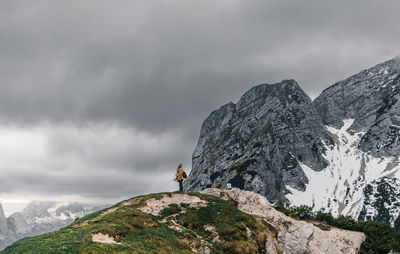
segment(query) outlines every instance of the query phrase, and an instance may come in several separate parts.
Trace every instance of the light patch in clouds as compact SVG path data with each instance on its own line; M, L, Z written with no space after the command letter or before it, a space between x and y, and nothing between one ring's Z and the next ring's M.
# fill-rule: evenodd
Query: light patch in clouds
M24 162L25 163L35 163L35 161L43 160L47 157L46 154L46 140L44 132L42 130L34 128L35 129L18 129L11 127L4 127L0 129L0 155L1 153L0 167L4 168L7 165Z
M108 203L144 193L176 190L177 185L173 180L177 164L181 162L188 166L190 162L187 158L184 162L181 155L186 152L184 142L176 133L165 133L158 135L138 131L111 124L92 124L81 127L48 125L31 129L4 127L0 128L0 153L2 153L0 179L7 179L0 187L0 194L7 211L12 207L18 207L30 200L43 200L93 202Z

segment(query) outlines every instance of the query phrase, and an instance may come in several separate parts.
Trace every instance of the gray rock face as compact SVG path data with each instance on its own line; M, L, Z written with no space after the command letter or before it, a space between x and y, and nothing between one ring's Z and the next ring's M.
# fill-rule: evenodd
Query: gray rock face
M384 176L365 185L362 209L358 217L360 219L371 219L394 225L396 228L400 228L400 185L398 174L388 172L399 165L400 145L400 58L397 57L364 71L337 83L325 90L313 103L322 119L323 124L340 127L343 119L350 118L355 119L349 131L365 133L358 144L359 149L379 158L386 157L393 157L393 162L381 170L378 166L375 171L380 171Z
M322 92L320 96L315 99L313 103L322 119L323 123L340 129L343 123L342 120L351 118L355 120L350 129L355 132L366 132L359 145L360 149L364 151L369 151L376 156L398 156L400 153L400 80L400 58L395 58L369 69L361 72L349 78L335 84Z
M0 203L0 250L4 249L7 246L10 241L10 234L7 222L2 205Z
M267 197L270 202L284 202L288 200L295 205L306 204L318 209L325 209L336 216L342 214L362 219L370 218L400 227L400 205L398 197L400 196L400 162L398 158L400 154L400 58L397 57L338 82L325 90L312 102L294 80L285 80L277 84L269 85L265 84L254 87L244 94L236 104L231 102L214 111L203 123L199 139L192 158L192 170L184 185L185 189L198 191L210 187L224 188L230 186L253 191Z
M2 205L0 203L0 235L7 235L8 233L8 229L7 222Z
M185 188L189 190L199 190L211 187L224 187L229 183L234 187L252 190L265 196L272 202L283 201L287 186L303 191L308 180L299 164L303 163L317 170L323 169L327 164L322 156L324 149L322 142L333 143L331 139L324 130L321 120L313 106L311 100L294 80L285 80L279 83L271 85L265 84L257 86L251 89L242 96L237 104L230 102L214 112L204 121L197 146L193 154L193 169L185 184Z

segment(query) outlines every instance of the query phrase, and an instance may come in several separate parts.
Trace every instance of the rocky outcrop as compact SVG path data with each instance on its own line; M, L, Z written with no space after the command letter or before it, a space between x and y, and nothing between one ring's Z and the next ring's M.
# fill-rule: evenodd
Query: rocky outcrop
M365 238L364 233L331 228L323 230L315 223L300 221L290 218L274 209L270 204L266 198L253 192L236 189L229 190L213 189L205 189L203 193L224 198L228 200L232 199L237 202L238 209L242 211L262 218L273 225L278 231L276 238L268 239L267 244L270 246L270 253L286 253L290 254L305 253L344 253L349 254L357 252ZM275 244L276 249L271 248Z
M333 127L340 128L343 124L343 119L355 119L354 123L349 129L354 132L366 132L358 146L361 150L370 152L377 157L382 156L398 156L400 153L400 88L400 58L398 57L381 64L359 73L335 84L325 90L315 99L313 103L322 119L323 123Z
M335 216L343 214L362 219L371 218L400 228L400 204L398 200L400 189L397 183L400 178L400 92L400 58L397 57L338 82L325 90L312 102L294 80L285 80L277 84L256 86L244 94L236 104L231 102L213 112L203 123L199 139L192 158L192 170L184 187L188 190L199 190L212 187L223 188L230 186L253 191L267 197L270 202L289 202L294 205L306 204L317 210L329 211Z
M322 170L328 163L323 157L325 149L323 143L334 143L329 135L325 132L321 120L313 106L311 100L294 80L285 80L279 83L271 85L265 84L257 86L251 89L242 96L237 104L229 103L212 113L204 122L202 126L199 140L193 155L193 169L184 185L186 190L199 190L211 187L225 187L228 183L235 187L252 190L265 196L272 202L283 201L288 186L303 191L308 181L299 163L303 163L317 170Z

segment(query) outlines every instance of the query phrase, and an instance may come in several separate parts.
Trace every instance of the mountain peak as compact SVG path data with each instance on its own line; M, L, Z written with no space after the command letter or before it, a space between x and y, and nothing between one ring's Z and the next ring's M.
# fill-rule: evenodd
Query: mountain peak
M216 111L204 121L198 143L192 157L192 170L183 188L189 190L198 191L209 187L224 188L230 186L253 191L267 197L270 202L284 202L289 201L297 205L306 204L317 209L327 209L335 215L350 215L356 218L377 220L400 228L400 180L400 163L398 159L400 151L400 62L397 57L360 72L327 88L312 102L295 80L290 79L274 84L261 84L250 89L242 96L236 105L230 104ZM378 194L382 198L374 198Z
M400 71L400 55L377 65L368 69L367 71L372 72L374 72L380 74L385 74L387 75L393 72L393 71L396 72ZM391 70L392 68L392 72Z
M376 156L397 156L400 151L400 146L395 144L394 132L390 126L396 126L400 124L400 118L397 117L400 104L400 62L398 58L394 58L385 62L368 69L360 72L327 88L315 99L313 103L322 119L323 123L339 129L343 126L343 119L355 119L355 120L349 131L358 132L366 132L366 134L360 142L360 146L363 151L369 151ZM388 140L394 141L388 144Z
M242 95L238 103L237 102L238 107L245 107L249 103L256 101L265 101L266 98L275 98L279 100L279 103L285 104L294 102L295 100L297 103L312 102L308 95L304 92L296 81L292 79L284 80L280 82L272 84L266 84L266 83L255 86L250 89Z
M266 196L273 202L284 202L284 195L287 190L286 185L300 190L304 190L307 179L302 172L300 162L319 170L323 169L327 163L323 157L322 139L328 143L332 143L331 139L324 131L320 119L312 105L311 100L294 79L289 79L273 84L261 84L250 89L242 96L236 105L228 104L215 111L203 122L198 143L193 154L193 168L185 184L186 189L195 191L211 187L225 187L228 183L235 187L243 189L251 189ZM309 137L306 141L303 136ZM285 170L286 166L291 170Z
M6 236L8 233L8 228L6 219L2 205L0 203L0 239L2 235L3 236Z

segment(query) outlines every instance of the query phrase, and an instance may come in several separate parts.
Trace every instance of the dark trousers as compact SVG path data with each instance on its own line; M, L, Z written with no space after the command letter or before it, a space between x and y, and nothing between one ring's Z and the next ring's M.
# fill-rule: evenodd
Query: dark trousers
M182 180L178 180L179 184L179 190L182 191L183 191L183 178Z

